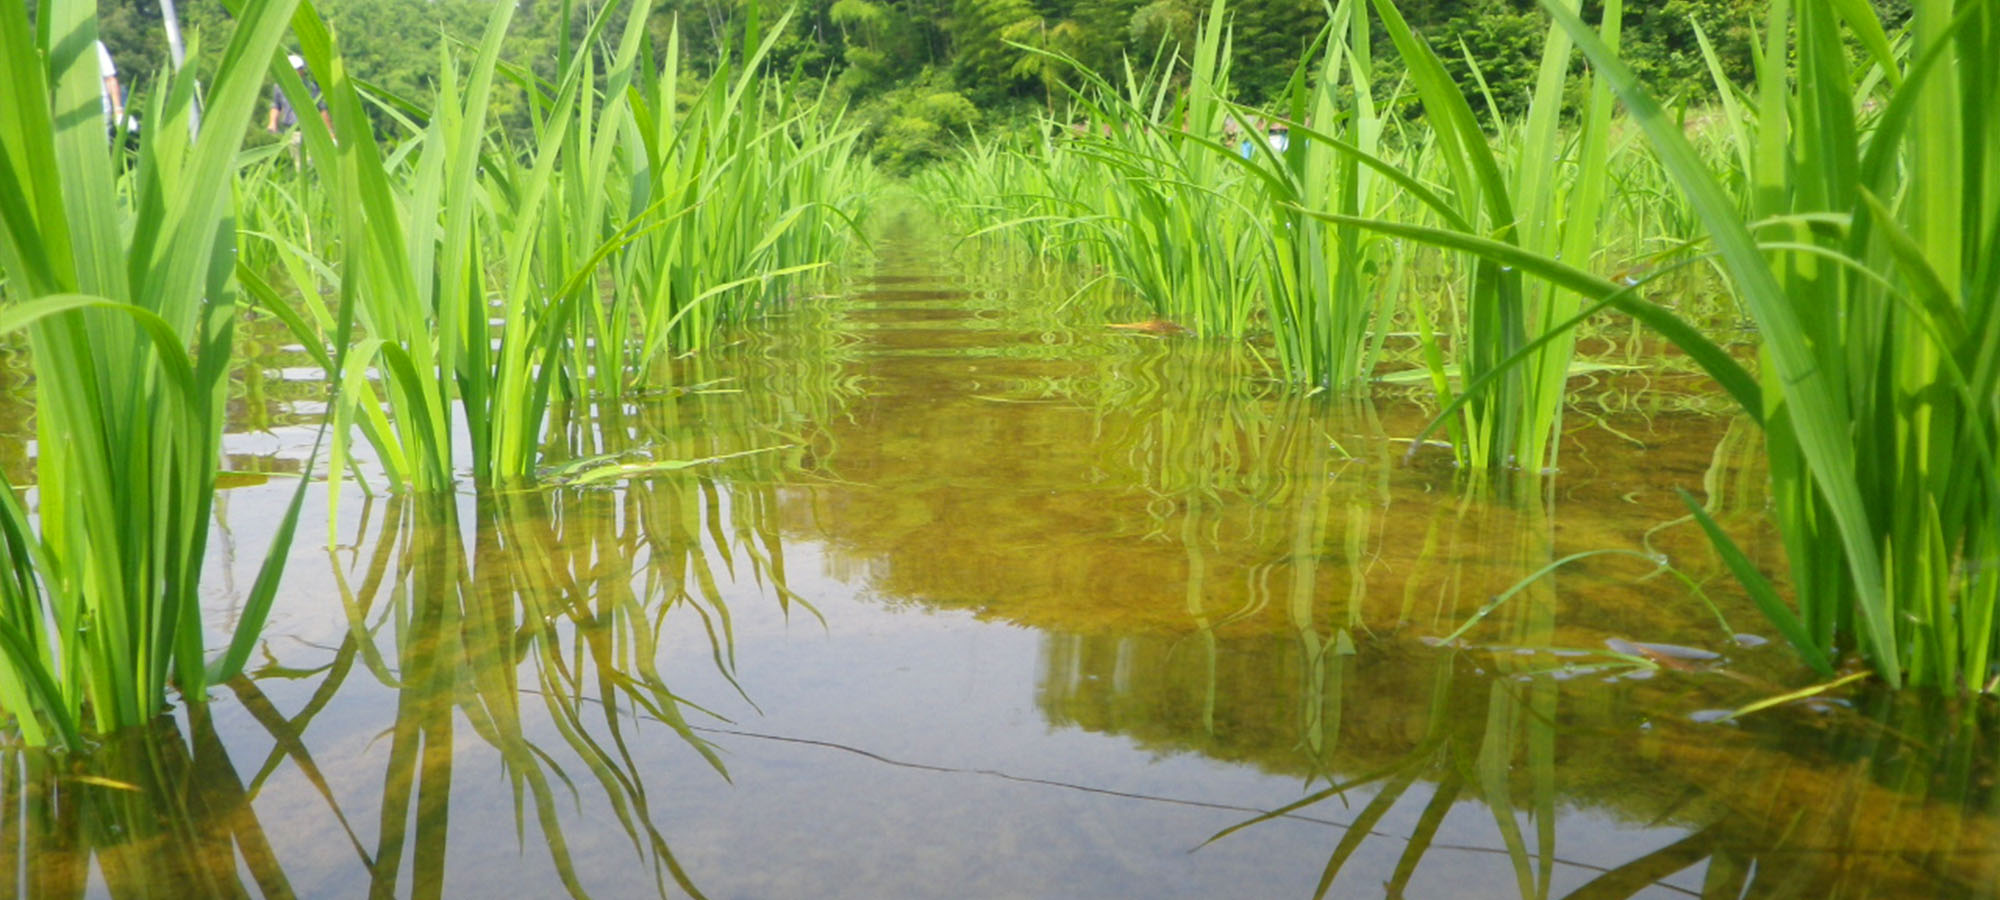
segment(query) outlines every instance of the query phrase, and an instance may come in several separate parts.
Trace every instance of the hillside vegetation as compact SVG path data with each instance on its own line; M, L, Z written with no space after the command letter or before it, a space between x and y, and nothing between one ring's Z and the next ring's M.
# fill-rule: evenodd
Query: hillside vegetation
M747 32L776 23L793 10L771 52L772 69L792 75L800 92L825 92L853 110L877 159L900 171L943 156L968 135L1031 127L1035 112L1067 112L1067 88L1081 84L1077 71L1033 50L1044 48L1105 74L1146 65L1159 53L1190 45L1206 9L1194 0L815 0L794 7L774 0L681 0L652 7L647 26L657 48L678 27L686 66L698 78L714 71L729 48L743 46ZM1547 17L1534 0L1417 0L1400 5L1407 19L1435 48L1475 109L1510 116L1523 112L1532 89ZM440 43L473 41L488 18L488 0L330 0L319 7L346 48L356 78L416 108L430 108ZM1764 0L1669 0L1627 6L1622 16L1628 62L1657 96L1702 103L1714 92L1694 33L1697 25L1712 40L1727 73L1740 82L1752 77L1753 22L1762 20ZM1319 0L1243 0L1229 8L1235 100L1257 106L1274 101L1323 28L1329 11ZM563 39L579 39L600 4L523 0L500 57L543 79L553 77ZM156 3L149 0L103 0L102 34L130 85L143 90L166 63L166 43ZM1376 96L1402 95L1401 112L1419 115L1413 93L1395 90L1404 80L1393 48L1382 38ZM227 15L221 0L181 0L185 29L224 35ZM500 90L494 114L518 137L530 130L518 90ZM221 42L209 40L197 70L212 70ZM610 10L611 28L620 28L626 12ZM388 133L388 110L376 109L381 131ZM1598 3L1590 2L1584 13L1595 21ZM1903 10L1889 7L1884 17L1900 19Z

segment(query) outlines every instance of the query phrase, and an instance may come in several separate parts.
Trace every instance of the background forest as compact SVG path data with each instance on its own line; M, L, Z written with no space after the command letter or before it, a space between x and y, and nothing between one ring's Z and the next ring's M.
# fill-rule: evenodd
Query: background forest
M804 0L771 53L775 71L791 73L800 92L826 91L850 109L878 161L900 172L941 156L967 135L1031 127L1038 112L1059 112L1073 75L1066 66L1025 47L1045 48L1107 73L1120 71L1126 59L1143 68L1159 50L1191 40L1204 7L1193 0ZM384 93L428 109L439 44L477 36L490 0L327 0L319 5L340 35L355 75ZM1547 20L1535 0L1403 0L1403 14L1438 48L1459 85L1486 84L1491 95L1468 96L1475 109L1516 113L1527 101ZM1750 79L1753 22L1762 20L1764 0L1668 0L1627 5L1624 17L1627 60L1658 96L1698 103L1712 91L1691 23L1707 31L1732 78ZM1234 58L1232 85L1240 102L1259 105L1280 90L1326 19L1321 0L1240 0L1231 5ZM784 0L671 0L654 6L649 24L657 47L678 22L688 67L697 78L712 70L725 48L741 48L746 31L783 20ZM157 0L100 0L103 35L130 87L141 91L165 62L166 50ZM595 7L552 0L524 0L501 59L544 76L552 74L560 39L580 35ZM222 0L181 0L181 14L191 34L226 17ZM500 97L497 113L524 134L527 121L517 102ZM1378 96L1392 96L1401 76L1392 64L1380 67ZM1877 0L1893 21L1906 0ZM205 66L220 49L211 42L201 57ZM1397 59L1386 45L1376 58Z

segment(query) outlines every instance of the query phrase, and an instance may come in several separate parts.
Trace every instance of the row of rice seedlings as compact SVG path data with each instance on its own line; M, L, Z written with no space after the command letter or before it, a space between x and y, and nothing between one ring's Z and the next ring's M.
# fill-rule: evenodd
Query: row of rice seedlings
M2000 195L1986 175L2000 156L2000 118L1985 114L1974 98L2000 71L2000 54L1981 38L1999 14L1989 4L1915 3L1906 43L1899 49L1872 8L1779 2L1770 8L1756 87L1743 101L1721 85L1744 189L1737 197L1603 39L1562 3L1545 4L1625 104L1698 218L1741 306L1755 321L1763 342L1757 379L1679 318L1652 307L1646 321L1689 352L1764 427L1775 514L1787 548L1796 610L1699 508L1694 510L1751 596L1808 665L1829 675L1841 653L1859 652L1887 682L1990 692L2000 687L1993 654L2000 641L2000 457L2000 266L2000 233L1992 230ZM1606 305L1630 304L1632 290L1550 256L1472 233L1439 231L1423 237L1546 277Z
M1246 129L1241 142L1215 138L1253 113L1221 102L1229 82L1226 9L1213 4L1178 95L1171 78L1127 76L1123 89L1087 72L1076 105L1093 124L1082 135L1043 145L1037 174L979 147L940 186L1010 229L1035 229L1031 242L1049 247L1048 222L1087 233L1085 256L1130 285L1161 316L1202 334L1240 337L1254 326L1268 328L1279 367L1289 381L1349 388L1373 376L1393 321L1416 327L1430 384L1444 403L1454 403L1457 385L1497 382L1455 406L1450 425L1461 464L1481 471L1554 466L1564 384L1573 372L1574 340L1562 326L1579 308L1576 293L1523 281L1520 271L1476 257L1430 259L1433 271L1413 274L1403 242L1367 227L1385 221L1483 234L1534 252L1587 261L1604 252L1604 214L1611 190L1611 94L1603 85L1592 86L1578 130L1562 128L1571 45L1563 31L1551 28L1529 113L1520 126L1489 136L1436 56L1388 4L1378 4L1384 26L1404 56L1431 125L1392 137L1373 95L1368 6L1345 1L1333 9L1315 71L1300 67L1284 100L1294 139L1281 148L1256 128ZM1421 294L1420 278L1450 289L1399 313L1396 300ZM1498 364L1546 333L1526 369Z
M1733 287L1762 334L1760 394L1743 398L1764 426L1775 514L1786 545L1799 610L1795 613L1717 531L1715 536L1749 590L1808 663L1825 672L1842 651L1857 650L1888 683L1990 691L2000 686L1994 665L2000 631L2000 324L2000 234L1991 227L2000 211L2000 189L1989 176L2000 156L2000 121L1977 101L2000 72L2000 52L1987 37L2000 19L1992 4L1915 3L1900 54L1872 7L1780 2L1771 5L1754 93L1741 105L1723 85L1747 192L1735 200L1608 46L1578 39L1589 58L1616 87L1702 221ZM1580 30L1573 16L1558 16L1565 28Z
M1241 289L1255 277L1244 254L1260 252L1256 239L1241 239L1256 214L1221 188L1241 178L1219 156L1182 145L1190 136L1174 122L1189 120L1187 106L1165 106L1173 96L1169 77L1157 69L1143 74L1128 70L1122 89L1088 72L1095 92L1078 98L1079 122L1049 125L1050 134L1029 143L973 140L951 164L920 171L912 183L932 214L985 247L1018 247L1026 263L1048 271L1069 267L1084 285L1062 297L1065 306L1108 278L1121 282L1155 317L1205 333L1240 333L1252 315L1256 292ZM1211 315L1203 310L1201 297L1226 298L1230 308ZM1185 171L1190 158L1209 169L1203 176ZM1220 115L1219 99L1208 105Z
M819 102L798 103L782 91L767 91L761 64L778 32L748 53L739 78L725 67L685 114L677 112L681 63L675 37L656 77L643 0L636 0L621 35L608 35L614 4L597 11L581 42L566 48L552 83L498 61L498 47L515 12L496 6L468 70L442 51L437 106L415 133L385 155L367 141L336 141L317 121L301 122L318 185L335 208L339 237L308 250L309 240L277 239L280 270L316 317L321 282L337 282L342 307L354 306L362 336L344 372L336 416L336 466L346 464L355 430L371 443L393 486L422 492L448 488L466 451L475 480L502 485L532 479L557 400L613 402L668 351L698 349L723 323L741 321L841 247L872 174L854 151L855 135ZM363 94L341 64L330 35L316 25L301 25L301 51L322 79L339 133L367 134ZM535 121L530 147L501 146L489 117L496 75L515 79L528 94Z
M762 64L783 29L774 28L760 45L747 48L740 67L725 63L681 114L678 33L670 37L661 74L606 92L605 121L592 135L580 129L565 147L564 172L588 166L603 184L563 182L575 206L550 233L569 228L581 238L545 240L548 258L573 258L574 266L552 266L539 279L571 291L578 317L565 393L574 399L616 404L636 382L668 373L660 364L669 354L702 350L720 332L797 297L812 276L855 236L854 223L865 211L873 174L855 148L859 132L846 126L821 98L799 99L791 85L767 77Z
M1574 135L1565 135L1561 124L1572 47L1565 33L1554 25L1545 41L1538 79L1526 117L1517 131L1502 125L1499 135L1490 136L1437 55L1408 25L1391 1L1377 0L1375 8L1403 60L1425 111L1434 158L1446 177L1441 192L1434 192L1410 173L1398 171L1368 147L1334 142L1305 128L1304 133L1314 143L1332 143L1342 155L1374 166L1428 208L1402 222L1361 214L1351 199L1303 197L1299 201L1326 221L1409 236L1412 224L1431 219L1456 232L1478 235L1534 253L1575 260L1585 267L1602 242L1601 217L1607 191L1611 96L1601 84L1591 89ZM1452 334L1453 365L1448 366L1431 318L1416 314L1433 388L1455 417L1447 420L1458 463L1478 473L1497 472L1516 465L1533 471L1554 465L1564 392L1574 353L1574 333L1566 324L1580 306L1574 294L1552 285L1526 285L1520 272L1493 259L1475 256L1463 269L1462 310ZM1464 386L1480 385L1485 389L1458 399L1451 383L1455 374ZM1605 39L1615 45L1618 5L1608 12ZM1359 102L1351 117L1362 122L1373 115ZM1521 352L1530 355L1525 365L1502 365Z
M268 566L222 660L204 660L195 598L213 494L238 289L309 337L307 348L340 385L334 416L336 473L349 465L349 430L360 430L398 487L441 491L453 482L455 417L467 427L475 477L501 483L529 475L565 342L584 343L570 297L531 267L546 221L575 212L546 199L555 184L582 196L625 190L560 152L572 121L589 118L594 56L579 52L565 68L538 126L531 170L496 165L487 118L500 43L514 7L497 5L467 77L445 52L437 107L418 135L386 154L371 141L334 138L371 133L361 94L320 19L303 0L246 5L206 100L209 128L197 141L183 128L197 89L192 79L172 79L150 99L152 123L130 168L117 168L95 117L82 115L97 93L86 59L96 25L91 4L72 2L2 16L8 73L4 149L9 173L4 261L12 307L0 328L29 331L36 361L41 443L74 451L38 457L38 521L10 496L6 500L5 658L10 669L0 700L31 743L78 743L82 731L140 723L163 707L169 682L189 696L242 666L276 587L277 566ZM296 72L272 60L289 21L312 70L321 73L335 129L310 116L301 123L311 174L283 166L281 148L239 156L235 144L267 74L304 97ZM850 137L825 137L845 182L811 180L779 200L815 211L814 226L848 212L815 191L855 191ZM234 177L246 197L248 259L237 260L229 194L211 188ZM612 60L613 80L632 78L645 29L633 23ZM501 320L496 341L489 331L490 250L501 249ZM787 243L789 253L828 254L832 237ZM561 282L592 280L602 245ZM294 517L288 514L272 559L281 559ZM725 209L731 183L701 202ZM693 283L719 282L716 267L702 267ZM607 111L603 132L631 131ZM21 180L24 172L59 172L56 180ZM732 107L710 107L709 121L729 119ZM609 19L601 12L589 31L593 43ZM811 162L783 158L796 172L813 172ZM771 167L782 153L744 160Z
M1127 67L1121 85L1083 71L1090 88L1075 95L1078 111L1087 124L1082 135L1043 146L1050 191L1046 196L1015 195L1049 205L1051 212L1084 227L1086 258L1128 285L1156 316L1203 335L1242 337L1258 309L1256 285L1272 254L1271 223L1248 207L1230 186L1241 177L1237 158L1217 139L1234 113L1226 104L1231 53L1221 15L1213 14L1189 57L1185 89L1177 91L1173 59L1141 72Z
M593 183L568 186L569 213L551 225L545 245L549 259L574 258L576 267L554 266L542 280L565 285L587 312L588 341L577 341L572 393L614 399L669 351L694 351L706 346L723 324L745 321L799 285L795 277L826 265L864 203L867 171L854 152L857 135L818 99L804 103L764 74L762 62L776 39L776 30L737 67L727 61L681 115L679 32L669 37L664 68L657 78L635 79L606 91L605 120L594 132L578 128L562 151L572 159L561 167L571 172L588 164ZM610 254L610 290L582 275ZM585 232L564 240L560 229Z
M990 233L1003 232L1006 244L1024 248L1032 264L1080 264L1086 262L1084 226L1078 221L1074 189L1087 181L1076 169L1095 167L1075 155L1053 153L1053 137L1043 139L1031 151L974 136L951 164L923 169L912 178L916 194L932 215L974 238L986 238ZM987 243L1001 244L997 235Z
M739 67L727 59L681 115L678 37L670 38L664 72L634 96L634 118L641 125L625 146L632 182L664 203L616 258L617 293L640 337L628 351L632 372L652 371L667 353L700 350L726 325L743 322L799 288L803 276L823 267L851 235L854 219L862 210L873 175L856 149L858 131L845 127L821 97L806 102L792 95L796 86L769 79L762 67L781 27L745 53Z
M79 746L85 729L104 731L145 723L165 707L169 683L198 703L207 685L239 671L269 610L302 492L288 509L224 655L206 658L198 588L214 500L233 331L241 302L233 277L236 242L227 190L242 135L294 8L293 0L250 0L242 4L203 103L206 128L194 139L187 126L197 88L191 77L173 75L147 100L147 128L130 169L116 165L98 111L100 89L91 50L97 36L95 5L87 0L50 0L39 5L32 26L24 6L0 7L0 264L8 300L0 331L28 330L34 358L38 452L33 516L11 489L0 488L0 703L27 744Z

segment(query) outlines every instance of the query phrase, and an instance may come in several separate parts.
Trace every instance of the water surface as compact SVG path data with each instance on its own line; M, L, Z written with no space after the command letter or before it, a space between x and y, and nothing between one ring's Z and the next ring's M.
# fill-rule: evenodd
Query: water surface
M11 753L3 810L17 889L67 895L921 897L1989 897L2000 862L1990 707L1840 693L1718 725L1706 718L1807 683L1686 522L1677 490L1702 500L1775 575L1777 542L1762 528L1754 430L1697 387L1610 377L1580 385L1558 471L1468 491L1441 448L1409 446L1430 411L1408 400L1306 396L1270 383L1254 351L1108 329L1079 315L1023 312L1033 276L901 234L830 297L793 302L767 330L690 361L633 404L579 413L570 448L714 462L604 486L407 499L344 489L332 525L303 531L254 673L146 733L111 740L83 762ZM230 468L295 473L311 441L316 377L276 348L241 378ZM225 494L206 604L217 635L227 628L288 488L251 474ZM316 493L307 522L330 518Z

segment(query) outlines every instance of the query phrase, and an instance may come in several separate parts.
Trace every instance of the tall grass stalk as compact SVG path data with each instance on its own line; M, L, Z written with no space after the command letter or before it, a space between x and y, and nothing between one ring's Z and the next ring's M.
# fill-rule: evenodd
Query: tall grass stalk
M1611 98L1607 87L1591 85L1574 137L1563 134L1562 121L1572 49L1567 33L1553 24L1545 39L1535 88L1517 137L1503 132L1492 140L1434 51L1408 25L1391 0L1376 0L1375 7L1406 65L1436 139L1440 159L1449 177L1441 205L1432 210L1450 226L1588 269L1601 238L1600 219L1607 192ZM1474 256L1464 276L1465 316L1451 343L1462 383L1486 380L1488 389L1456 409L1459 421L1452 423L1454 450L1461 464L1485 473L1516 466L1534 470L1554 466L1562 405L1574 349L1573 332L1565 324L1579 306L1575 294L1553 284L1525 284L1520 271L1492 259ZM1434 332L1425 332L1426 358L1439 399L1450 404L1454 395ZM1606 10L1604 41L1615 47L1621 4L1614 0ZM1538 336L1550 335L1520 368L1501 365ZM1495 144L1513 152L1495 153Z
M95 4L85 0L47 0L31 25L23 6L0 7L0 265L7 279L0 331L28 330L34 360L38 443L33 516L11 489L0 489L0 704L28 743L78 746L85 730L106 731L145 722L165 708L170 683L190 702L200 702L207 684L239 670L267 613L298 509L295 495L226 653L212 664L204 655L198 586L213 504L233 329L240 302L232 281L235 251L230 185L239 142L293 10L292 0L244 2L203 102L208 127L193 141L186 126L197 92L192 76L174 74L147 101L146 131L131 169L116 166L99 111Z
M1865 4L1779 3L1770 7L1755 93L1755 118L1739 139L1749 196L1733 199L1612 49L1590 37L1576 17L1558 9L1557 19L1616 88L1702 221L1734 289L1763 334L1761 403L1749 409L1765 426L1775 511L1785 541L1799 610L1769 609L1794 646L1823 669L1835 653L1856 649L1889 683L1993 691L2000 621L2000 321L2000 120L1980 103L2000 72L2000 52L1990 38L2000 19L1994 4L1921 0L1913 5L1906 49L1898 54L1877 14ZM1739 563L1738 573L1759 596L1772 592L1755 570ZM1716 531L1726 555L1741 559Z
M1603 214L1611 197L1611 95L1603 85L1587 87L1582 127L1572 134L1562 126L1572 45L1560 29L1551 29L1527 119L1490 136L1440 61L1389 4L1376 4L1384 29L1403 55L1431 126L1395 131L1376 103L1369 5L1350 0L1331 7L1329 25L1278 101L1293 138L1286 147L1266 137L1254 110L1227 104L1229 52L1226 7L1213 4L1184 73L1178 57L1115 84L1087 71L1075 107L1089 122L1070 138L1008 155L977 146L941 185L989 219L978 231L1014 231L1045 252L1069 255L1127 283L1157 314L1211 337L1269 336L1279 370L1288 381L1347 389L1375 376L1387 333L1401 323L1421 335L1425 377L1446 404L1456 402L1457 385L1497 377L1497 386L1455 406L1454 445L1463 463L1482 471L1552 467L1565 382L1573 373L1573 342L1561 326L1580 305L1574 291L1525 283L1520 272L1469 253L1461 259L1414 258L1401 239L1353 224L1354 219L1390 220L1480 234L1533 252L1588 261L1604 253ZM1525 370L1498 364L1545 332L1555 334ZM1418 290L1413 268L1440 291ZM1397 299L1426 296L1409 310L1398 310Z
M466 463L478 482L505 485L534 479L557 404L613 404L670 349L694 349L724 322L740 321L840 247L868 182L854 139L822 101L797 102L784 90L767 90L763 62L780 30L747 49L739 76L726 64L684 115L677 111L682 62L677 37L670 39L657 75L646 27L650 2L634 0L621 34L608 32L618 3L595 10L581 41L565 43L551 82L497 59L514 8L496 5L468 68L441 50L437 106L418 130L389 152L347 135L369 135L362 93L323 28L301 26L303 55L324 78L339 141L316 121L303 122L308 152L334 204L340 240L316 250L281 240L279 269L310 299L317 281L330 272L364 336L342 375L335 462L345 465L354 431L370 442L395 487L422 492L446 490ZM518 83L533 114L532 137L524 147L505 143L490 120L497 76ZM461 434L469 461L453 448Z
M1306 215L1303 207L1327 205L1356 216L1385 202L1388 183L1332 141L1303 139L1281 150L1266 135L1251 127L1245 137L1255 149L1247 156L1237 156L1260 190L1254 205L1267 217L1271 264L1262 271L1261 287L1267 318L1280 366L1291 379L1316 385L1347 389L1370 377L1381 347L1381 324L1387 320L1392 291L1377 291L1368 273L1387 256L1386 240L1357 229L1332 224ZM1372 93L1371 36L1366 8L1357 0L1342 0L1319 41L1324 47L1318 78L1309 79L1309 59L1295 72L1284 104L1304 136L1306 123L1313 122L1362 154L1379 154L1385 126ZM1238 110L1238 121L1250 120L1248 110Z
M1757 380L1679 318L1631 298L1631 291L1558 260L1489 238L1382 222L1368 226L1415 236L1524 269L1642 318L1689 351L1765 428L1775 516L1785 540L1796 604L1788 603L1700 509L1689 504L1754 600L1811 667L1827 673L1842 653L1859 653L1888 683L1990 692L2000 685L1993 652L2000 641L2000 469L1994 449L2000 437L2000 235L1991 226L2000 210L2000 186L1988 177L2000 159L2000 122L1971 100L2000 70L2000 56L1980 38L2000 14L1989 4L1921 3L1914 7L1907 48L1899 53L1876 14L1862 5L1789 4L1772 5L1753 102L1739 104L1724 85L1729 108L1757 111L1735 134L1746 190L1736 198L1611 48L1567 7L1550 3L1550 11L1621 98L1703 225L1715 257L1763 338Z

